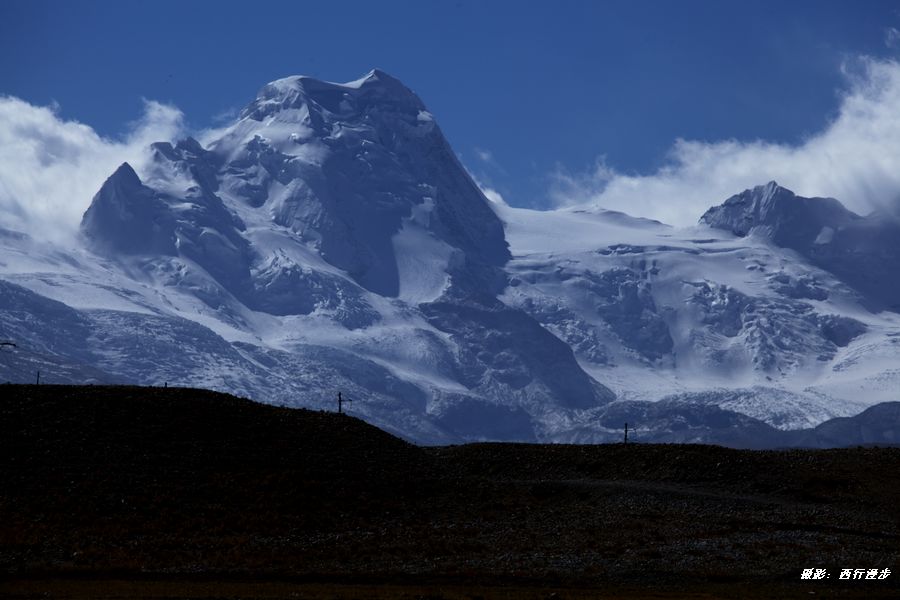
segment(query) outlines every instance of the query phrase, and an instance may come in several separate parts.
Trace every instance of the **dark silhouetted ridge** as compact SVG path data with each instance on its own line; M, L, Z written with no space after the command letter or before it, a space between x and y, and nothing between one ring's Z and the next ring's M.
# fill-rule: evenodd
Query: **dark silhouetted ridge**
M200 471L286 468L307 479L408 477L424 460L423 450L347 414L275 407L208 390L117 386L2 386L7 398L0 403L0 436L11 449L14 466L83 468L101 465L109 469L140 472Z

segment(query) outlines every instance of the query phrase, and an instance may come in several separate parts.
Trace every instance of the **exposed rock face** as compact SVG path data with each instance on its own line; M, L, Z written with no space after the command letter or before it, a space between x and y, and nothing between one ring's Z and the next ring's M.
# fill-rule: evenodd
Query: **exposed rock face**
M722 205L710 208L699 221L717 228L726 230L743 237L755 229L780 246L802 251L818 240L822 244L834 232L849 225L860 218L833 198L803 198L773 181L763 186L758 186L727 199Z
M871 308L900 311L900 224L892 217L878 213L862 217L846 209L837 200L829 198L804 198L771 182L729 198L722 205L709 209L701 218L701 222L743 237L753 232L766 237L779 246L797 251L818 266L833 273L862 294Z
M161 254L172 255L176 253L175 221L165 201L153 190L143 185L129 163L123 163L106 181L95 196L82 221L82 231L96 249L106 253L143 254Z

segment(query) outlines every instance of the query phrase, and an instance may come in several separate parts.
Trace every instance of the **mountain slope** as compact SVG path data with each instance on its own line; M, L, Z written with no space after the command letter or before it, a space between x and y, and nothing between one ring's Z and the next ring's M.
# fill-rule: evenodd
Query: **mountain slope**
M504 266L510 256L500 219L454 155L433 118L416 95L391 76L376 70L356 82L336 84L294 76L267 84L234 122L201 145L194 139L152 145L152 159L137 172L125 163L100 188L80 225L87 250L76 253L83 264L62 270L39 264L40 278L13 272L9 280L76 307L94 330L85 351L108 371L129 381L157 384L168 381L227 390L274 403L320 407L340 391L357 401L354 410L386 428L420 440L541 438L559 414L608 403L614 394L584 372L569 349L525 313L505 306L495 298L505 285ZM22 240L8 248L37 264L57 250ZM99 286L129 290L119 293L96 293Z
M880 308L894 305L897 240L889 221L852 214L833 199L803 199L773 183L743 192L706 213L697 227L681 229L600 209L531 211L489 202L464 170L421 100L397 80L377 70L354 82L338 84L302 77L287 77L264 86L235 122L198 140L153 143L147 164L120 166L97 192L81 223L82 247L64 249L14 232L0 232L0 335L20 343L0 365L0 378L29 382L37 369L56 382L101 381L188 385L228 391L265 402L318 408L331 405L338 391L354 401L351 410L381 427L411 439L432 443L472 440L601 441L619 439L622 414L635 415L651 439L713 440L744 445L763 425L785 431L807 428L899 398L900 316ZM681 433L686 418L699 425L687 438Z
M751 234L768 238L776 245L796 251L824 270L829 271L862 294L868 304L875 310L886 309L900 312L900 225L895 218L878 212L862 217L846 209L836 200L829 198L803 198L771 182L731 197L720 206L712 208L703 215L701 222L742 237Z
M780 248L762 235L739 237L703 226L681 230L607 211L568 210L546 213L499 206L515 258L508 265L510 285L501 297L506 304L523 309L571 346L585 369L616 392L622 401L669 399L686 403L721 406L786 429L809 427L829 418L854 414L874 403L896 400L899 319L894 312L871 313L866 296L791 250Z

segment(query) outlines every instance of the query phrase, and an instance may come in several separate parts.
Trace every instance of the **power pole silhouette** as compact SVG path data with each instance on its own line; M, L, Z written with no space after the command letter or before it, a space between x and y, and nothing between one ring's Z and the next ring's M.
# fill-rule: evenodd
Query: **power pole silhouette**
M337 398L338 402L338 413L342 415L342 404L345 402L349 402L353 400L346 400L342 398L342 393L338 392Z
M626 421L625 425L624 434L624 444L626 444L627 446L628 440L628 425Z

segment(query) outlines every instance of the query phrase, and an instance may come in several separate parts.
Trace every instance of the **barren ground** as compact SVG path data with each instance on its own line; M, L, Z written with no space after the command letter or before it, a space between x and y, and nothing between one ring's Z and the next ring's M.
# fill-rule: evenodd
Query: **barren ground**
M597 446L482 444L433 448L415 447L346 415L269 407L209 391L120 387L6 386L0 386L0 595L12 598L401 598L464 600L503 598L637 598L900 597L900 448L858 448L831 450L741 451L697 445L603 445ZM890 568L894 573L884 580L840 581L841 568ZM813 581L799 579L803 568L828 568L829 579Z

